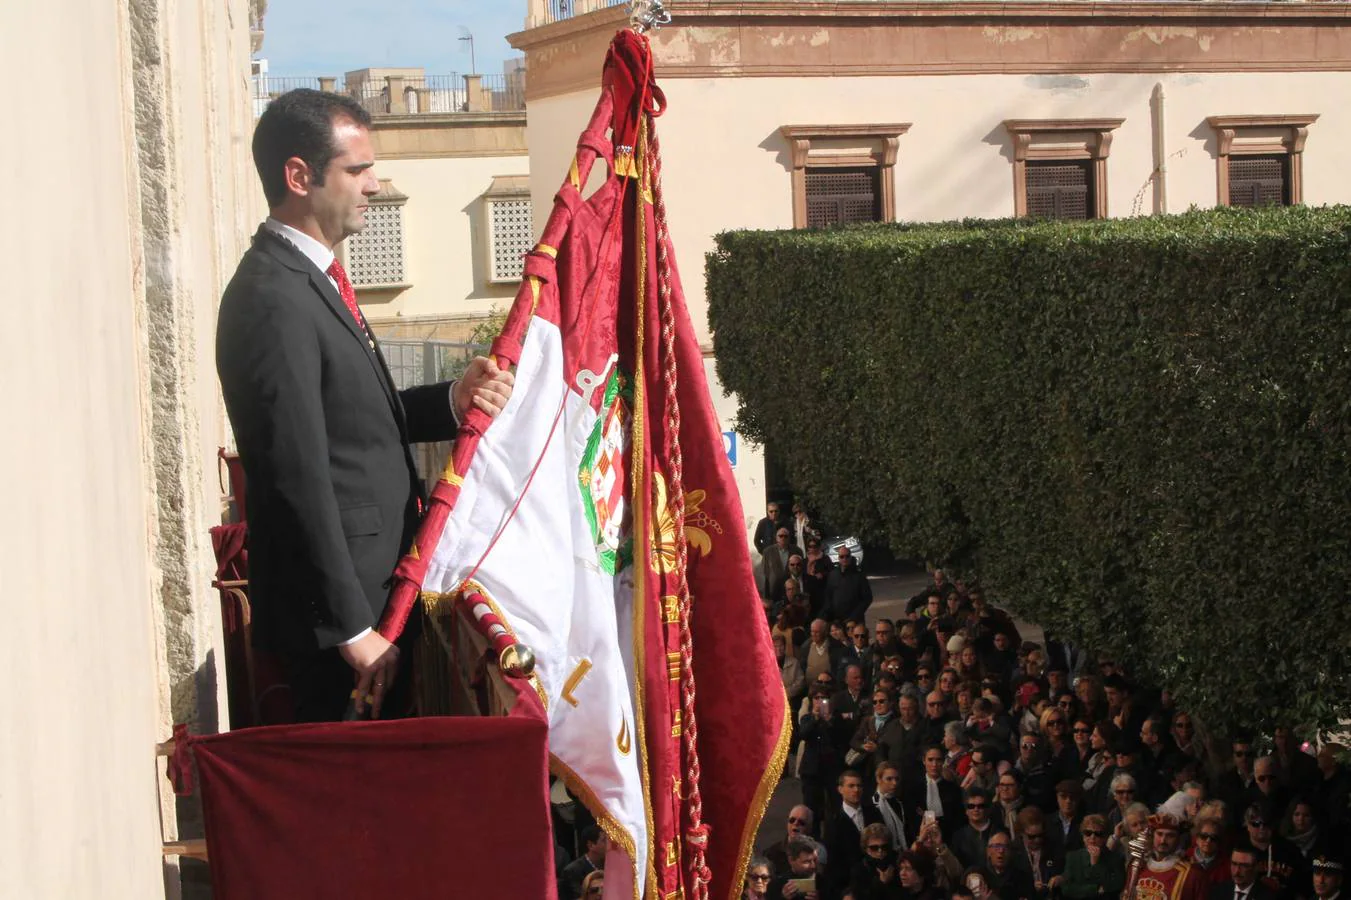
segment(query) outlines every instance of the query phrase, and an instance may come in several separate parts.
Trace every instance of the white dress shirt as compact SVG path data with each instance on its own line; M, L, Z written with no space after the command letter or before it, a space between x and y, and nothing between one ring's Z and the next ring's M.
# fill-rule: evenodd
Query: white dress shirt
M931 812L937 817L942 817L944 814L939 787L936 780L926 774L926 809Z
M844 812L853 822L861 833L865 827L863 815L861 809L846 802L842 802L842 808Z

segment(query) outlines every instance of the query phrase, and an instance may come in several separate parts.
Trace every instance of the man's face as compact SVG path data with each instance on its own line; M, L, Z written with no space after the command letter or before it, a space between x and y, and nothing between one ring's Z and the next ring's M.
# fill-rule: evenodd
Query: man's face
M1105 692L1109 706L1115 708L1120 705L1122 697L1121 691L1114 687L1108 687Z
M996 632L994 639L994 645L996 649L1002 652L1009 650L1009 636L1003 632Z
M796 581L791 579L784 582L785 598L790 602L796 598L798 585Z
M806 834L810 826L810 811L805 807L799 806L792 809L789 814L787 822L787 834Z
M1316 759L1320 770L1323 774L1328 775L1335 771L1337 763L1336 752L1331 744L1324 744L1318 751Z
M824 622L817 620L812 623L810 627L811 641L818 645L824 643L828 635L828 626Z
M1250 771L1252 755L1252 750L1250 744L1240 743L1233 744L1233 755L1236 768L1242 772Z
M918 638L912 626L903 626L900 632L900 641L909 647L914 648L918 645Z
M1077 811L1077 804L1075 798L1069 794L1057 792L1056 798L1058 810L1061 816L1066 819L1072 819Z
M1321 900L1325 900L1337 893L1340 889L1342 881L1342 875L1338 873L1321 869L1315 869L1313 875L1313 886L1315 894Z
M1185 745L1190 742L1194 734L1194 730L1192 722L1188 714L1179 714L1174 719L1172 727L1173 734L1177 742L1181 745Z
M877 792L885 796L889 796L894 794L899 782L898 772L892 768L884 768L876 777Z
M987 859L991 867L997 871L1002 871L1007 867L1010 848L1010 841L1007 834L999 834L991 838L987 848Z
M790 859L790 867L794 875L799 876L808 876L816 874L817 864L817 853L814 849L797 855Z
M933 575L934 584L939 587L943 587L946 582L946 577L945 572L941 569L935 569Z
M1250 817L1245 821L1250 841L1256 846L1263 849L1271 843L1273 832L1273 824L1269 822L1261 815L1255 815Z
M853 627L851 634L853 645L857 650L862 650L868 648L868 632L865 625L859 624Z
M938 692L932 692L926 698L926 714L928 718L935 720L940 720L944 718L946 703L942 694Z
M979 775L983 776L988 772L989 762L983 751L973 751L971 755L972 767Z
M1130 769L1134 766L1135 760L1135 755L1131 751L1121 750L1116 755L1116 765L1122 769Z
M1277 787L1277 777L1274 770L1274 763L1267 759L1263 759L1258 761L1254 768L1254 780L1259 790L1265 795L1271 795Z
M1246 888L1251 886L1255 879L1256 867L1256 859L1253 854L1236 850L1231 853L1231 877L1237 887Z
M1141 743L1148 747L1153 747L1158 743L1158 739L1153 730L1153 723L1147 720L1142 726L1140 734Z
M1020 739L1019 745L1020 757L1024 760L1030 760L1035 757L1038 746L1037 740L1031 735L1027 735Z
M1161 859L1171 856L1176 852L1179 838L1178 831L1171 828L1159 827L1154 830L1153 847L1156 858Z
M306 198L311 212L327 243L334 244L364 229L369 199L381 189L374 171L375 156L369 130L348 118L343 117L334 120L332 127L336 153L322 174L322 185L311 172L306 182Z
M1017 800L1019 792L1019 786L1016 780L1011 776L1007 774L1000 776L996 789L998 798L1001 803L1011 803Z
M1067 688L1067 673L1061 670L1049 670L1046 674L1048 686L1052 695L1058 694Z
M923 760L925 771L928 777L936 779L941 777L944 758L944 754L935 748L925 752Z
M779 529L776 533L776 542L780 548L786 548L788 543L789 533L786 529Z
M878 645L890 646L894 639L895 629L893 625L886 623L878 623L875 627L874 633L875 641Z
M931 669L922 666L917 669L916 674L916 682L920 689L927 692L932 689L934 682L934 677Z
M901 720L908 725L913 724L918 718L918 704L914 697L906 696L901 698L898 705L898 709Z
M873 711L875 716L884 716L892 712L892 703L890 695L884 691L878 691L873 694Z
M856 692L860 691L863 685L863 678L861 669L856 666L849 666L846 670L845 677L845 681L848 688L851 692Z
M989 802L986 798L979 796L973 796L967 800L966 807L968 822L974 826L983 826L986 822L988 818L988 812Z
M776 504L767 504L767 516L769 519L777 521L779 516L779 506Z
M838 564L841 569L847 569L851 567L853 563L853 558L851 552L846 548L841 548L838 552L837 556Z
M941 600L937 595L927 598L926 605L926 610L931 618L938 618L941 614Z
M800 577L802 573L803 563L802 557L797 554L792 554L788 559L787 567L790 575L794 578Z
M858 806L862 797L862 779L856 776L848 776L843 779L838 788L841 797L844 802L854 806Z

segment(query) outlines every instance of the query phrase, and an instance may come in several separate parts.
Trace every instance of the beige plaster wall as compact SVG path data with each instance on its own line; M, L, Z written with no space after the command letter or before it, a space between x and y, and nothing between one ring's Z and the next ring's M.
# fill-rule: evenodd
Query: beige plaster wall
M895 178L897 217L912 221L1013 215L1012 147L1002 121L1013 118L1124 117L1125 123L1115 132L1107 166L1110 215L1153 213L1154 134L1149 101L1156 85L1163 84L1168 205L1171 212L1216 203L1214 136L1204 120L1214 114L1320 113L1321 117L1310 129L1304 157L1305 199L1310 204L1351 202L1351 181L1339 176L1343 146L1351 139L1351 115L1338 100L1351 92L1351 72L1268 73L906 76L668 78L663 83L669 107L659 122L670 224L687 298L701 341L709 340L702 264L716 233L727 229L792 227L789 145L777 130L787 124L913 123L901 140ZM527 129L537 228L541 226L597 94L590 90L530 100ZM763 515L763 462L743 442L737 472L748 520ZM713 391L725 422L734 419L715 380Z
M376 172L408 197L403 213L406 269L411 287L397 292L360 291L361 307L372 323L383 326L421 317L481 316L496 307L508 308L520 283L492 284L488 282L486 221L482 194L490 188L494 176L523 175L529 171L529 157L514 155L481 157L413 159L377 159Z
M4 217L0 238L6 248L8 352L0 357L6 435L1 445L0 601L10 639L0 659L0 677L6 685L5 724L0 733L0 896L20 898L142 898L177 894L176 872L162 863L159 843L176 831L174 803L164 797L153 748L177 719L208 730L224 725L218 612L208 584L213 567L206 529L220 520L213 453L223 436L211 351L216 298L239 253L257 202L242 179L247 161L248 6L246 0L55 0L7 6L0 16L0 52L16 72L44 72L42 89L11 92L10 116L24 131L7 143L13 215Z

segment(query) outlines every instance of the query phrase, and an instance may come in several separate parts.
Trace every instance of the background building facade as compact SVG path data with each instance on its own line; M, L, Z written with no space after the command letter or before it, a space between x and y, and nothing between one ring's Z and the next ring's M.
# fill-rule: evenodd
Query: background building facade
M660 124L671 228L690 309L708 347L702 261L721 230L786 228L865 220L926 221L1038 214L1065 217L1131 216L1242 202L1351 202L1351 183L1338 175L1351 124L1343 99L1351 95L1351 28L1341 4L1194 3L1024 4L900 2L808 3L707 1L670 4L675 21L651 38L668 109ZM605 46L627 19L627 5L580 3L575 10L530 0L525 30L510 39L527 57L528 142L537 222L540 226L574 150L569 139L583 128L596 99ZM737 476L749 528L762 514L767 483L762 452L743 443L738 447ZM735 420L736 400L724 396L709 362L714 403L727 429ZM810 373L804 373L804 402L830 402L812 395ZM784 347L784 365L792 365L792 347Z

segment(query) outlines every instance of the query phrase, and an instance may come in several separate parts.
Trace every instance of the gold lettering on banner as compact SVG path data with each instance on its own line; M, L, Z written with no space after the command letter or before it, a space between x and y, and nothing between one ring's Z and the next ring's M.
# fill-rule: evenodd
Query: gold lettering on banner
M680 651L676 651L667 654L668 670L669 680L676 681L680 680L682 668L682 655Z
M678 855L676 842L673 840L666 844L666 866L674 866L678 864Z
M622 756L628 756L632 748L632 740L627 720L623 718L620 731L617 737L617 748Z
M663 598L663 623L669 625L674 625L679 623L679 597L671 595Z
M680 737L683 731L682 720L682 711L679 709L675 709L673 723L671 730L671 737Z
M684 900L683 887L673 892L669 893L664 896L663 900Z
M578 707L578 702L573 693L583 679L593 667L590 659L582 659L565 682L562 693L562 699L574 707Z

